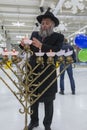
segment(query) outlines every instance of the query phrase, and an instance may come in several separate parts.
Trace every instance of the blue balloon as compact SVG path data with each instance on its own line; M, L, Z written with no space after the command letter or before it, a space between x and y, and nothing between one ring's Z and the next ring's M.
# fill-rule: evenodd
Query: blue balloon
M80 34L76 36L75 39L75 43L78 47L82 49L86 49L87 47L87 35L83 34Z

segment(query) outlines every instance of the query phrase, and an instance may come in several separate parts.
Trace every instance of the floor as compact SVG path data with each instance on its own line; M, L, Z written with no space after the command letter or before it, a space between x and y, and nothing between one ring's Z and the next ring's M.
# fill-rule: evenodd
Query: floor
M65 95L61 95L58 93L57 92L56 99L54 102L54 115L52 125L52 130L87 130L87 68L77 68L77 67L73 69L75 82L76 86L76 95L72 95L71 92L69 81L69 80L66 72L65 81ZM0 81L0 130L23 130L24 126L24 115L20 114L19 111L20 107L22 110L22 107L15 97L1 80ZM33 130L44 130L43 124L44 112L44 107L42 102L39 107L39 113L40 123L39 127L38 127ZM0 70L0 76L3 77L4 80L12 86L11 82L10 81L4 73ZM8 72L9 76L11 72L7 69L5 70ZM58 80L58 85L59 83L59 78ZM30 121L29 119L28 122Z

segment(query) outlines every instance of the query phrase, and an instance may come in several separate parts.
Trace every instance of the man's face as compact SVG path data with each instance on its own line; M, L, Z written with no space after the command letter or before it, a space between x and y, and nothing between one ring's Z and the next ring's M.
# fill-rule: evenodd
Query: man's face
M45 37L49 36L53 33L53 29L55 25L53 21L49 18L46 18L42 19L40 31L40 35L43 37Z
M52 27L50 26L53 26L54 22L50 19L48 18L46 18L42 20L41 25L42 30L47 30Z

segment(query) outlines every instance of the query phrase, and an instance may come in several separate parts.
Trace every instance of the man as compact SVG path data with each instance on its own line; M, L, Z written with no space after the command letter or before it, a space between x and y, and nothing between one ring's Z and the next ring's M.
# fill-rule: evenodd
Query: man
M64 79L65 73L67 70L67 74L68 74L71 86L71 90L73 95L75 95L75 84L73 76L73 72L72 65L71 63L68 68L60 75L60 92L59 93L63 95L64 95ZM66 51L64 52L73 51L72 55L71 55L73 59L73 62L76 62L76 57L74 49L68 42L66 38L64 39L64 43L62 49L63 50L64 50ZM60 67L60 72L64 69L65 65L66 64L61 64Z
M38 32L33 32L31 36L32 44L30 45L30 49L34 52L39 52L40 49L42 52L50 52L51 49L53 52L57 52L58 51L62 48L62 44L64 39L64 37L63 35L59 33L53 32L53 28L59 25L59 21L51 12L47 11L45 14L37 16L37 19L40 24L41 24L40 31ZM31 119L30 123L28 127L29 130L33 130L33 128L38 126L39 124L38 110L39 102L44 102L45 110L45 116L43 122L45 129L46 130L51 130L51 126L53 115L53 102L55 98L55 96L57 92L57 79L50 87L41 97L36 103L31 106L31 111L32 109L33 113L34 114L30 115L30 119ZM55 71L40 87L37 91L37 93L41 93L54 79L56 76L56 69ZM56 66L52 65L39 77L36 82L42 82L51 72L55 67ZM35 73L37 73L43 71L47 65L47 61L48 57L47 57L46 53L45 53L43 57L44 61L44 65L43 67L39 66L35 71ZM33 68L35 67L37 63L36 62L36 57L34 53L30 58L30 60L29 60L32 67Z

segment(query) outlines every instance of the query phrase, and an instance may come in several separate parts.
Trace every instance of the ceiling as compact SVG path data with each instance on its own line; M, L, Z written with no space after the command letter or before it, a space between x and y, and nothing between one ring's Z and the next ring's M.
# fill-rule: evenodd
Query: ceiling
M33 30L37 30L38 28L38 24L36 20L36 18L39 14L44 13L49 7L53 13L59 18L60 22L60 25L53 31L62 32L66 37L71 38L76 35L76 32L80 31L84 31L84 33L87 33L87 0L18 0L0 0L0 33L5 39L6 42L8 39L11 44L17 44L19 43L21 38L27 34L30 36ZM13 26L12 22L13 23L17 23L19 25L17 26ZM20 26L19 23L23 25L24 23L24 26Z

